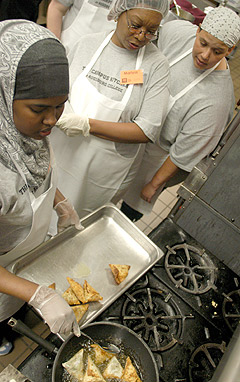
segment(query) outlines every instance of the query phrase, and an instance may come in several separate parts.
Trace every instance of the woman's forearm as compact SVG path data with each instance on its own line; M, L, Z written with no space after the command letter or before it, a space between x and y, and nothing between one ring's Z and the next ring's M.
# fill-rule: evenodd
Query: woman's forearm
M3 293L16 297L24 301L28 302L36 290L38 286L38 284L32 282L24 279L15 275L11 273L1 266L0 267L0 292Z
M62 21L63 17L66 13L69 7L65 7L65 6L56 0L52 0L49 5L48 7L47 14L47 28L53 32L56 36L56 37L60 39L61 35L62 27Z
M90 134L104 139L109 140L116 142L127 143L146 143L150 141L148 137L144 133L139 126L135 123L129 123L109 122L98 120L93 119L89 119L90 129Z
M178 172L179 169L171 160L169 156L160 168L153 177L151 181L152 186L158 189L161 186L169 180Z
M179 169L171 160L169 156L153 177L151 181L144 186L141 192L141 198L149 203L151 203L152 197L156 194L157 190L161 187L178 172Z

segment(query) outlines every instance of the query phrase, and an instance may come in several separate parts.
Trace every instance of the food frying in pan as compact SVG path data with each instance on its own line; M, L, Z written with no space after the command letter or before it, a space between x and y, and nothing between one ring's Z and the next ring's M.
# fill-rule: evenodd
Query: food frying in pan
M68 373L78 381L82 381L84 376L84 365L83 358L84 350L83 348L75 354L70 360L62 364L62 366L66 369Z
M113 357L113 354L108 351L106 351L101 347L97 344L92 344L91 347L93 349L95 362L98 365L103 363L109 360Z
M116 378L120 379L123 374L124 369L122 367L116 356L115 356L111 358L111 359L108 363L106 368L103 373L103 377L107 379Z
M70 359L62 364L62 365L73 378L72 381L85 382L109 382L114 380L117 382L142 382L138 375L137 371L132 362L131 358L122 354L115 355L107 351L105 351L95 343L90 346L82 348Z

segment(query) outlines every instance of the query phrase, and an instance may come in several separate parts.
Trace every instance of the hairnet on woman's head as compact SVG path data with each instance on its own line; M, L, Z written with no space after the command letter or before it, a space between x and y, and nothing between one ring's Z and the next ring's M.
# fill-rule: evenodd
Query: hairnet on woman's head
M220 6L211 10L205 17L201 25L201 29L209 33L223 42L230 48L238 43L240 36L240 19L239 15L232 10L226 7Z
M131 9L138 8L142 8L159 12L162 16L163 18L167 15L169 8L169 0L116 0L108 15L108 20L112 20L116 19L124 12Z

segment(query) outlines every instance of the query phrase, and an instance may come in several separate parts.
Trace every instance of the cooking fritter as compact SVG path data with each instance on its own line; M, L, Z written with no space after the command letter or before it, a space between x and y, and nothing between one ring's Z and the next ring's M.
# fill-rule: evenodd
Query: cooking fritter
M114 357L111 358L111 359L108 363L106 368L103 373L104 378L116 378L120 379L123 373L123 369L120 363L117 359L115 355Z
M127 382L142 382L140 378L139 378L136 370L131 361L130 357L127 357L127 358L123 374L121 378L122 378L122 381Z
M103 349L97 344L92 344L91 346L94 350L94 358L96 365L101 364L108 360L110 360L113 356L115 354L108 352L110 351L106 351Z
M84 349L82 349L76 353L73 357L66 362L62 364L62 365L72 377L76 378L79 382L81 382L83 381L84 373L84 366L83 357Z
M88 360L87 369L84 376L83 381L84 382L105 382L105 380L102 375L100 371L93 361L92 360L90 356L88 356Z

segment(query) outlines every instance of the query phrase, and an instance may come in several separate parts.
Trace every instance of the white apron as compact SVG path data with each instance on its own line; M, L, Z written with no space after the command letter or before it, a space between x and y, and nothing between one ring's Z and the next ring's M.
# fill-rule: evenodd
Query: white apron
M123 198L126 203L131 207L143 214L150 214L155 202L160 194L163 190L166 183L161 186L153 197L151 203L144 201L140 196L141 191L144 185L150 182L152 178L158 170L163 164L169 155L169 152L163 149L155 144L147 143L143 158L141 163L139 169L137 176L127 192ZM177 94L173 98L170 94L168 106L168 110L167 114L171 111L176 101L182 97L195 86L200 82L216 68L220 63L219 61L215 66L205 71L198 77ZM192 52L192 47L190 49L169 63L170 68Z
M78 213L80 218L91 212L111 200L118 190L127 174L137 154L131 158L127 158L120 155L116 150L114 142L92 136L86 137L81 136L67 137L58 129L52 133L51 140L58 167L58 176L60 188L64 195L70 199L75 208ZM70 98L70 103L75 113L81 115L86 114L90 118L107 121L118 122L123 112L130 97L134 85L128 86L121 101L115 101L99 93L95 87L89 82L86 76L91 69L105 47L111 39L113 32L111 32L100 46L83 72L77 78L72 87ZM138 53L135 69L139 69L144 55L145 46Z
M34 196L28 189L31 205L33 211L32 224L30 231L27 237L13 249L4 255L0 255L0 265L6 267L15 260L19 258L39 245L45 240L48 230L52 214L54 197L55 196L57 180L56 171L52 152L50 156L51 160L51 175L49 188L42 194L36 198ZM14 297L0 293L0 322L6 319L19 310L24 303L23 301ZM11 158L16 166L26 185L27 183L26 177L16 162L12 156Z
M96 2L92 1L92 4L90 4L89 0L83 0L82 6L77 15L70 26L66 29L62 31L61 36L61 40L66 49L67 54L71 48L76 42L79 38L87 34L96 33L103 31L112 31L116 25L114 21L107 21L107 15L109 10L105 8L93 5ZM108 6L110 2L106 2Z

